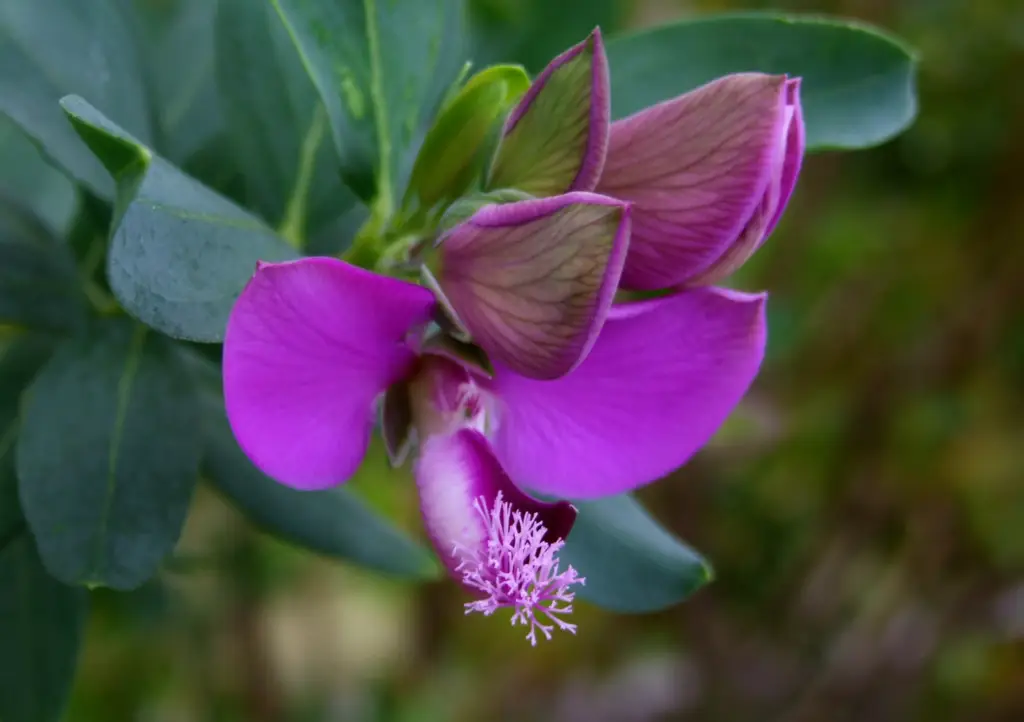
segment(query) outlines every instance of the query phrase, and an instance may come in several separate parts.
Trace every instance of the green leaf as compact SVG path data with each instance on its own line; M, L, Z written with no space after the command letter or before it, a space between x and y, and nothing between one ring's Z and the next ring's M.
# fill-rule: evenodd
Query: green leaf
M86 97L138 137L147 142L151 137L152 125L140 70L141 64L130 22L123 14L120 0L3 0L0 4L0 112L9 116L27 133L37 140L52 159L98 195L110 199L113 194L113 185L100 165L71 129L57 104L62 96L73 93Z
M135 0L134 5L138 12L140 43L152 86L151 94L158 133L154 146L166 157L179 164L192 156L224 128L214 68L214 19L218 3L214 0ZM93 102L90 97L76 92Z
M30 536L23 531L5 542L0 538L0 635L3 640L3 654L0 658L0 720L7 722L58 722L69 697L88 610L88 593L83 589L66 586L49 576L40 562Z
M78 201L74 184L62 173L46 162L39 151L14 122L0 113L0 195L13 200L33 212L56 235L63 236L71 225Z
M17 469L22 508L49 573L69 584L103 585L122 590L138 587L154 574L179 537L198 472L201 444L197 401L188 372L172 342L122 317L99 320L89 333L64 342L32 383L24 400L22 426L17 445Z
M847 21L756 13L713 17L671 25L616 38L607 44L611 73L613 118L620 118L688 91L717 77L736 72L756 71L802 77L801 93L810 150L863 148L882 143L908 127L916 114L915 59L911 51L897 40L869 27Z
M510 116L490 169L487 188L515 188L537 196L552 196L574 189L576 183L596 184L603 164L607 138L607 67L598 35L594 33L562 55L557 67L553 65L535 81L533 93L522 100Z
M305 548L395 576L414 579L436 578L438 568L433 556L422 546L410 539L372 511L352 492L342 488L316 492L297 491L273 481L255 468L238 446L231 431L220 399L212 396L207 401L204 417L206 438L204 468L212 484L247 515L254 523L273 535Z
M24 524L17 495L16 485L14 481L14 449L19 427L19 405L23 392L52 353L53 344L51 340L41 335L25 334L16 337L0 345L0 540L13 537Z
M54 237L41 221L31 213L0 196L0 325L7 324L56 331L66 331L80 326L85 321L87 309L74 258L69 247Z
M351 207L357 200L341 182L326 112L279 17L269 3L246 0L221 0L216 15L216 74L223 99L229 132L228 140L236 163L244 175L248 205L281 229L281 233L297 244Z
M623 613L643 613L662 610L685 599L711 580L713 573L708 563L697 553L667 531L629 494L578 503L579 515L560 556L563 567L570 563L586 580L585 585L578 588L577 596L605 609Z
M3 654L0 658L0 719L4 722L57 722L68 698L86 615L88 598L85 590L65 586L50 577L41 564L19 508L13 449L18 427L18 407L22 391L48 357L52 344L41 337L23 336L0 348L0 637L3 641Z
M607 36L621 26L626 17L627 3L623 0L470 0L469 5L473 44L471 57L478 65L496 62L521 62L532 72L538 72L546 66L551 59L582 40L598 25Z
M221 341L231 306L254 271L257 261L280 261L297 257L296 251L257 218L173 167L80 98L70 97L60 101L77 131L118 180L117 206L108 258L108 278L112 291L125 309L139 320L169 336L207 342Z
M385 214L390 213L412 165L412 156L444 93L462 65L463 0L272 0L284 21L325 106L346 183L366 202L378 197L376 202Z

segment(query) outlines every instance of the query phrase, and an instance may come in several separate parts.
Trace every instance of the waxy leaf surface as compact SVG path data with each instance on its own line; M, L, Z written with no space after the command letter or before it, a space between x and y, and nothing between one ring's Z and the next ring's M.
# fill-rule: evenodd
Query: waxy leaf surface
M54 237L38 218L22 208L12 204L0 197L0 325L7 324L56 331L65 331L78 327L84 322L86 311L85 297L81 291L81 283L70 248L60 240Z
M113 0L4 0L0 5L0 110L38 141L53 160L99 196L109 199L114 195L114 185L101 166L76 135L61 112L58 102L62 96L74 93L87 98L145 143L151 139L153 126L142 76L142 62L131 23L125 12L128 4Z
M351 192L342 184L325 109L278 14L269 2L246 0L221 0L216 10L216 74L228 127L227 143L244 178L247 205L288 236L299 240L321 228L356 202Z
M661 610L679 603L711 580L712 572L707 561L665 529L629 494L576 504L580 511L560 557L563 566L570 563L586 580L586 585L578 589L577 596L605 609L623 613L646 613Z
M55 722L60 719L71 689L88 606L88 595L84 589L67 586L53 579L43 567L20 509L14 463L14 451L18 430L18 409L23 390L49 356L53 344L43 337L23 336L5 345L0 344L0 632L4 653L0 658L0 720L7 722Z
M379 188L382 206L392 209L411 167L413 155L445 92L465 60L463 49L463 0L272 0L284 21L325 106L345 180L357 195L368 202Z
M114 220L108 258L108 278L112 291L127 311L148 325L169 336L205 342L221 341L232 304L254 271L257 261L280 261L297 257L297 252L257 218L179 170L131 136L82 99L70 96L61 102L76 129L118 181L117 215Z
M198 472L201 444L198 411L190 377L172 342L121 316L100 320L84 334L63 342L30 386L25 397L16 457L22 507L47 571L65 583L133 589L152 577L179 537Z

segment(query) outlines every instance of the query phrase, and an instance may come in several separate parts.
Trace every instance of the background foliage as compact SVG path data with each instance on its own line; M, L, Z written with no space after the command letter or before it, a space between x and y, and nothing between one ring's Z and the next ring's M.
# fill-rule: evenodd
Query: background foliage
M156 579L129 593L95 590L67 720L280 720L653 722L657 720L1020 720L1024 715L1024 510L1021 397L1024 357L1019 284L1024 226L1023 144L1024 102L1017 78L1024 59L1024 12L1011 0L774 0L772 9L836 13L873 22L904 36L921 54L921 117L906 135L872 151L811 157L782 227L734 282L742 288L771 289L769 361L746 402L709 448L678 474L639 495L660 520L713 560L718 579L689 602L655 614L623 617L581 603L579 635L533 649L495 620L462 617L462 594L446 580L415 587L310 555L256 531L272 510L297 503L287 490L246 476L210 390L190 403L165 390L155 402L175 427L159 499L171 526L188 517L184 535ZM323 133L311 153L329 152L329 131L277 22L266 24L267 42L249 46L244 32L230 52L240 70L179 49L234 21L242 0L194 4L171 25L157 21L174 3L151 0L142 18L140 58L118 43L107 56L142 66L170 103L153 110L136 87L108 88L109 97L87 99L129 127L135 138L205 179L224 166L207 140L214 128L255 122L231 100L257 94L281 119L243 135L267 141L232 149L244 172L209 182L280 228L329 251L360 222L359 209L337 216L342 185L314 162L304 228L296 228L281 190L296 187L298 148L274 146ZM145 434L149 404L108 413L123 420L64 450L32 444L32 418L53 419L76 404L115 403L121 369L172 380L200 358L171 350L157 334L111 320L86 344L62 349L58 363L110 381L103 398L74 400L77 384L37 377L25 406L18 473L53 478L55 468L79 474L92 449L117 447L131 461L133 434ZM754 9L758 2L651 0L474 0L475 58L523 61L532 71L599 22L605 30L649 26L699 11ZM381 568L405 558L395 574L430 575L430 561L370 521L315 537L308 514L375 519L361 501L414 529L417 510L406 483L387 474L378 449L347 492L314 498L280 534L307 547ZM47 699L15 686L15 670L47 660L46 645L63 643L85 614L85 590L62 586L24 560L36 553L10 503L0 507L0 589L17 584L48 604L32 610L38 619L62 620L45 635L10 623L26 616L13 595L0 596L0 644L31 653L0 660L0 698ZM8 123L0 123L0 141L22 154L0 171L0 190L39 209L41 222L15 218L39 244L67 229L76 203L71 185L53 174L29 175L38 152ZM128 586L163 550L137 549L128 567L106 568L104 550L118 543L116 527L106 536L39 550L62 579ZM0 388L0 430L12 412L5 390L30 377L52 348L35 338L5 348ZM159 195L185 182L157 158L142 190L152 206L120 204L114 211L145 230L151 213L170 213ZM51 296L27 306L39 327L84 323L85 298ZM97 489L83 489L81 499L21 498L27 516L95 513ZM83 144L72 171L99 198L115 197L110 177ZM104 144L121 189L132 186L139 151ZM102 204L86 202L96 227L70 239L82 257L110 223ZM58 258L20 270L43 284L80 272ZM183 497L175 482L201 460L203 473L220 482ZM0 464L0 503L14 494L13 470ZM80 48L83 78L99 71L89 47ZM89 107L70 100L69 113L101 125ZM65 129L59 107L35 119ZM132 269L124 269L123 284L116 294L134 293ZM37 679L58 681L71 670L47 669ZM243 89L254 63L265 82ZM51 709L23 709L24 719L45 719ZM273 237L263 253L289 254ZM230 91L211 103L212 81ZM213 253L232 248L230 239L214 239ZM107 289L85 285L102 302ZM121 505L157 499L120 497Z

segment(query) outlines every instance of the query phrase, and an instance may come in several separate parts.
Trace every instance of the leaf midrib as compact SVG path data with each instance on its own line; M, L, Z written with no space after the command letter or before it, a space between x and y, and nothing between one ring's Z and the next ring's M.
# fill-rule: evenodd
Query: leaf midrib
M371 101L374 107L374 120L378 146L378 160L380 165L377 183L377 198L374 206L385 218L390 216L393 206L391 182L391 156L392 150L387 107L384 96L379 34L376 15L376 0L363 0L369 60Z
M117 405L109 451L106 489L98 527L91 568L85 583L100 581L100 570L103 560L103 551L107 536L111 507L117 487L117 480L116 476L117 462L133 385L136 378L143 353L147 330L143 324L136 324L117 390Z

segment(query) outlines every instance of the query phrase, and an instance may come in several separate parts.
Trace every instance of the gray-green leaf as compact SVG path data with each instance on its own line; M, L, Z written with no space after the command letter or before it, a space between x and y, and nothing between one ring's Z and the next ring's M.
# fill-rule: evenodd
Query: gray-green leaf
M244 174L248 204L297 244L354 205L356 198L341 182L326 112L277 13L269 3L246 0L221 0L216 14L216 72L228 125L228 140L237 165Z
M135 588L151 577L178 540L197 476L202 443L197 402L190 375L170 341L122 317L103 319L83 335L63 343L30 386L23 403L23 416L16 457L22 508L49 573L68 584L104 585L123 590Z
M14 449L19 427L19 405L24 390L51 354L53 346L52 340L42 335L25 334L6 341L0 340L0 539L11 537L24 525L14 481Z
M0 4L0 111L13 119L27 133L36 139L55 162L101 197L112 198L113 185L98 162L76 136L57 104L60 98L70 93L79 94L101 108L125 128L147 143L151 139L152 123L140 70L142 66L130 23L123 13L123 5L117 0L3 0Z
M18 431L18 407L23 388L28 384L49 355L52 344L46 338L23 336L0 348L0 638L3 642L3 653L0 657L0 719L4 722L57 722L68 698L87 610L87 593L83 589L68 587L51 578L42 566L21 512L18 500L13 448Z
M344 180L366 202L379 195L381 207L390 212L411 168L413 154L442 97L463 63L463 0L272 0L284 21L327 110Z
M48 228L30 212L0 196L0 325L7 324L54 331L66 331L80 326L85 320L87 309L73 255L69 247L53 236Z
M563 566L570 564L586 579L585 585L578 588L577 597L609 610L625 613L643 613L661 610L682 601L710 581L713 575L710 565L697 553L666 530L629 494L594 501L578 503L579 516L560 556Z
M916 62L912 52L896 40L873 28L842 20L755 13L712 17L670 25L612 39L607 48L611 72L613 118L620 118L661 101L675 97L717 77L736 72L756 71L802 77L801 93L809 149L854 149L880 144L908 127L916 114L915 71Z
M0 637L3 641L3 654L0 658L0 720L7 722L58 722L69 697L88 610L88 593L83 589L66 586L49 576L41 564L29 533L24 531L9 539L0 539Z
M79 133L118 181L117 205L108 258L108 279L112 290L125 309L138 319L169 336L207 342L221 341L232 305L254 271L257 261L281 261L297 257L296 251L257 218L180 171L116 125L82 99L70 96L60 102Z
M189 158L222 130L223 124L217 85L214 75L214 18L218 4L217 0L135 0L139 22L142 51L148 70L159 142L157 148L166 157L179 164ZM82 95L101 108L106 109L82 93L75 94Z
M46 162L27 135L10 119L0 113L0 194L14 200L33 212L55 235L63 236L71 225L78 201L75 186L69 178Z

